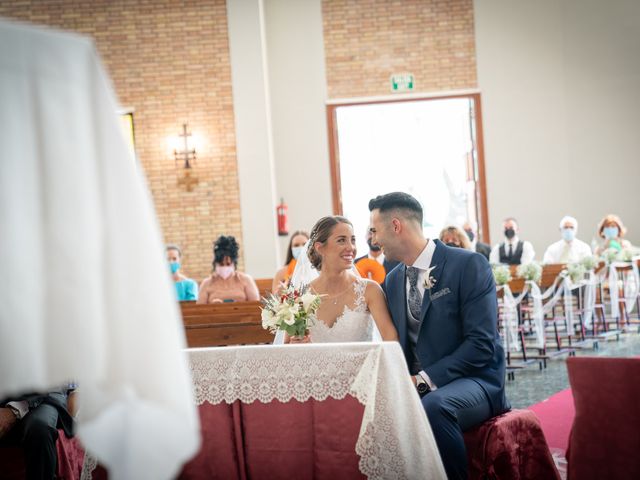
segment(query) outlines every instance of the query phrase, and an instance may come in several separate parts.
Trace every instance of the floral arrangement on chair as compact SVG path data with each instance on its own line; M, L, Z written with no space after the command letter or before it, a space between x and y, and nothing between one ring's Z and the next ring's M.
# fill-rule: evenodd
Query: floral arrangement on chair
M605 262L608 265L620 259L620 252L614 248L610 248L601 253L601 257Z
M567 265L566 270L567 273L573 283L577 283L582 280L583 280L586 272L585 266L581 261L576 263L571 263Z
M632 261L634 256L640 254L640 250L636 248L633 247L629 248L621 249L619 257L622 261L626 262L630 262Z
M517 276L523 278L528 281L532 281L537 283L541 279L542 273L542 267L539 263L535 262L531 262L531 263L519 265L516 270Z
M586 271L591 271L595 269L599 262L599 259L595 256L588 256L584 258L583 258L581 262Z
M268 329L273 333L282 330L292 337L302 338L306 333L312 319L312 315L316 312L321 302L321 296L316 294L311 293L308 286L303 286L299 288L290 286L279 294L272 294L267 298L262 299L264 306L261 313L262 325L264 329Z
M512 278L509 267L505 265L493 265L492 269L495 281L497 285L504 285L510 282Z

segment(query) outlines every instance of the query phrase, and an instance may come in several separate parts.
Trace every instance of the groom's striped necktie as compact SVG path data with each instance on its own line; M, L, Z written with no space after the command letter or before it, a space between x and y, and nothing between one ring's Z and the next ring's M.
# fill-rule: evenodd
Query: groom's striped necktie
M420 321L420 315L422 303L422 296L417 286L417 282L419 274L419 269L414 267L407 267L407 276L409 280L409 289L408 302L411 315L417 320Z

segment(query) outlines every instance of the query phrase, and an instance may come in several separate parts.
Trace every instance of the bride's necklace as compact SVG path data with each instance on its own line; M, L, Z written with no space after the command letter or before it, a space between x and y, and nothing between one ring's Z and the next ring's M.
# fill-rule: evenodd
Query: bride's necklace
M333 305L337 305L339 297L340 298L341 297L350 290L351 286L350 286L341 292L337 294L331 295L327 294L327 300L332 301Z

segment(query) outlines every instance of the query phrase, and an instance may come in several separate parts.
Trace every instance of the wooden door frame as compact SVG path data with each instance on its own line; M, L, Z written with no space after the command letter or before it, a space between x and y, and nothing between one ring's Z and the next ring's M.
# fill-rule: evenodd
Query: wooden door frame
M478 212L478 240L490 244L487 191L486 186L486 174L484 158L484 150L481 97L479 92L463 92L459 93L450 93L439 95L412 95L401 98L390 97L339 100L328 102L326 108L329 148L333 211L335 215L341 215L343 211L341 191L340 166L338 143L338 137L336 117L336 109L345 106L421 101L424 100L438 100L456 98L470 98L474 100L476 138L477 166L478 172L476 201L479 205Z

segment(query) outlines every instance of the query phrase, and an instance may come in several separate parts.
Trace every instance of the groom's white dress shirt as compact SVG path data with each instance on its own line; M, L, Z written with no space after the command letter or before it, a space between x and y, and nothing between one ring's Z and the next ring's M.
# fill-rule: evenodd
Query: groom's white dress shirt
M423 250L411 266L418 269L419 271L417 282L417 288L423 300L424 300L426 274L431 266L432 258L436 248L435 244L432 240L428 240L427 244ZM437 387L423 370L418 373L425 380L432 390L438 389ZM410 286L409 280L407 276L406 283L407 311L407 315L409 315L409 306L408 302Z

